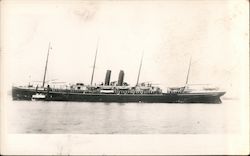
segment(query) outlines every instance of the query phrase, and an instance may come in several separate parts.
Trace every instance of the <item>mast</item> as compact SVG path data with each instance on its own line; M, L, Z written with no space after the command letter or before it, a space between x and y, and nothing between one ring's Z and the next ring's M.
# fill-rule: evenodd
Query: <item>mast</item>
M187 75L186 79L185 88L187 86L189 77L190 69L192 58L191 56L189 63L189 66Z
M141 59L140 64L138 75L137 79L136 86L138 86L140 74L142 65L143 57L144 51L143 51Z
M98 45L99 39L97 42L97 46L95 55L93 69L91 79L91 84L90 82L91 86L92 86L94 75L96 62L97 55L98 49Z
M51 44L50 46L50 41L49 44L48 49L46 62L45 67L44 75L43 80L42 87L44 87L46 76L47 71L48 61L50 49L52 49Z

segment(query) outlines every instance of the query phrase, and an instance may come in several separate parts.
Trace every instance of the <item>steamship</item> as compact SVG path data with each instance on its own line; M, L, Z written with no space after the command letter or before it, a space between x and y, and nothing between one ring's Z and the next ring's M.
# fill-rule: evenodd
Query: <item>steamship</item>
M52 87L48 84L46 84L46 75L48 63L49 55L51 48L50 43L49 45L42 84L41 86L35 86L31 85L25 86L12 86L12 100L32 100L55 101L68 101L91 102L108 102L127 103L131 102L140 103L138 102L147 103L221 103L220 97L226 93L223 91L219 91L219 88L207 87L202 88L204 89L196 90L189 88L188 80L191 62L191 58L189 64L188 72L185 85L180 87L168 88L166 92L163 92L161 88L150 83L142 82L140 83L139 81L143 58L143 55L142 55L139 68L136 85L131 86L124 81L124 72L125 71L121 70L118 77L118 81L110 81L111 75L111 70L107 70L104 82L97 85L93 83L94 74L95 70L96 60L98 49L98 45L96 50L90 84L77 83L66 86L64 88Z

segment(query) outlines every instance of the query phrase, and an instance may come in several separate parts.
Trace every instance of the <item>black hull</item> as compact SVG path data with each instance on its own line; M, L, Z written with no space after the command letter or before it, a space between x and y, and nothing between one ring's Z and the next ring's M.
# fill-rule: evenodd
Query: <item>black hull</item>
M51 91L50 92L44 91L37 91L39 92L37 93L42 93L46 95L45 101L67 101L90 102L110 102L127 103L132 102L155 103L221 103L220 97L226 93L224 92L217 92L195 93L179 93L155 94L91 94L75 93L67 91L63 92L59 92ZM35 89L25 89L16 87L12 87L12 96L13 100L32 100L32 95L36 94L37 92Z

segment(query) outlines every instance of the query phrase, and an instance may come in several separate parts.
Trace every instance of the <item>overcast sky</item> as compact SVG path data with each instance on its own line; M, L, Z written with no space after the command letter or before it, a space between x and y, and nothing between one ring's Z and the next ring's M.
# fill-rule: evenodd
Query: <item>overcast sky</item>
M212 0L204 1L193 0L189 1L123 1L77 1L3 1L1 12L2 20L2 43L1 48L5 75L11 84L26 84L30 81L42 81L48 45L51 41L52 48L49 59L47 80L54 79L65 82L77 82L90 83L93 62L98 39L99 37L98 52L94 83L104 82L105 73L107 69L112 70L111 81L117 80L120 69L125 71L125 81L132 85L136 83L141 54L144 50L144 58L141 73L140 81L150 81L163 87L184 85L190 57L192 56L192 63L190 73L189 83L194 84L214 84L221 87L227 91L229 95L237 96L240 86L240 81L244 74L248 49L248 24L243 22L248 20L248 6L247 1Z

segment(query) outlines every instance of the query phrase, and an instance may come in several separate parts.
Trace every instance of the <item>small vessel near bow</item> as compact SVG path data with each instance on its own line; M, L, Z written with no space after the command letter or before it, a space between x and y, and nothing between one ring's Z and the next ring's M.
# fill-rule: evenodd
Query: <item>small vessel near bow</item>
M95 71L95 67L98 50L98 45L95 54L93 69L90 84L78 83L61 88L51 87L48 83L45 87L46 79L46 74L48 65L49 53L51 49L50 43L49 46L46 61L45 68L42 85L40 86L35 86L31 85L25 86L12 86L12 96L13 100L33 100L56 101L71 101L94 102L114 102L127 103L132 102L155 103L221 103L220 97L226 93L223 91L219 91L219 88L204 87L200 90L194 90L189 88L188 80L189 76L191 63L191 58L189 64L187 77L185 85L180 87L168 88L166 92L163 92L161 88L150 83L142 82L140 83L139 81L143 58L143 54L142 56L137 77L136 85L132 86L125 82L124 79L125 72L121 69L117 81L110 81L111 75L112 70L107 70L104 82L100 84L93 84L93 80Z

